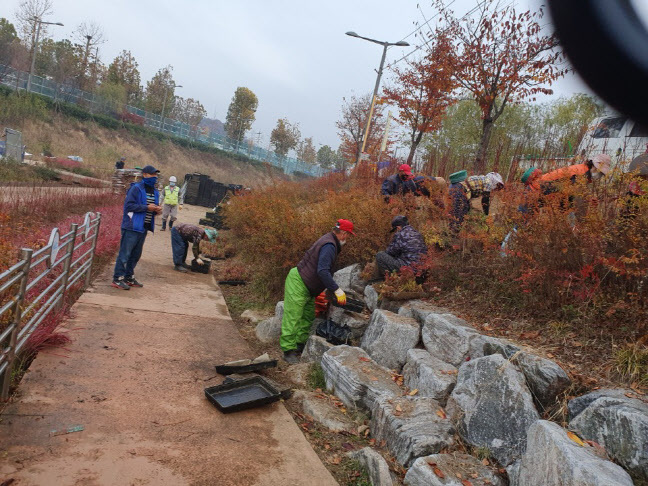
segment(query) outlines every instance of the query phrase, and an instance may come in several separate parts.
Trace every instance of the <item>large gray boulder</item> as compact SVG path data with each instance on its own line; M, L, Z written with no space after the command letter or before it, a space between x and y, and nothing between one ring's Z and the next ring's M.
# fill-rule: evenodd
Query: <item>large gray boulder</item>
M304 413L333 432L346 432L353 433L356 429L356 425L350 417L343 413L340 409L330 402L327 396L320 393L309 392L301 390L296 390L291 399L300 404Z
M546 486L550 485L571 486L632 486L633 482L629 475L619 466L594 454L590 448L579 444L570 438L562 427L552 422L542 420L536 422L529 428L526 451L522 457L519 467L511 486Z
M537 402L545 409L555 403L557 398L567 390L571 385L571 381L568 375L559 365L552 361L526 352L520 352L513 357L513 361L519 368L526 377L528 386Z
M369 447L364 448L356 451L352 451L347 454L347 456L359 462L366 470L369 476L372 486L390 486L394 485L388 464L380 454Z
M524 375L511 363L498 354L469 361L459 369L456 385L448 401L447 410L457 421L458 431L464 440L473 446L487 448L490 452L502 465L507 466L521 456L525 449L527 429L540 418L534 406L532 397L527 387Z
M281 301L276 304L275 311L275 315L258 323L255 329L256 336L262 343L271 343L279 339L281 332L281 324L284 310L283 301Z
M503 486L507 484L489 468L485 466L476 458L466 454L456 453L454 454L436 454L418 458L408 470L404 480L405 486L466 486L466 480L473 486ZM441 473L442 478L435 470Z
M439 452L454 446L454 427L437 401L431 398L411 396L403 396L390 398L382 397L377 400L372 410L371 430L372 436L377 442L384 440L388 449L401 465L407 466L418 457Z
M371 410L376 400L381 396L392 397L402 395L403 389L395 383L389 370L381 366L371 359L363 349L344 345L333 347L323 355L321 362L328 390L336 395L350 408L360 408Z
M434 357L424 349L409 349L406 364L403 369L404 384L411 390L417 389L419 396L429 397L439 401L440 405L445 405L448 397L455 386L458 372L457 368Z
M367 284L360 276L362 272L362 267L358 264L353 264L337 271L334 273L333 277L336 283L346 292L350 292L355 293L361 296L364 294L364 289Z
M369 311L372 312L378 308L379 299L379 295L373 285L369 285L365 287L364 294L365 303Z
M376 362L388 368L400 370L407 360L407 352L418 344L420 337L420 331L418 323L414 319L397 315L391 312L378 309L373 312L369 325L362 338L361 345Z
M621 399L622 400L626 398L626 394L635 394L631 390L625 389L600 389L572 399L568 403L568 418L570 421L574 419L591 404L599 398L604 397Z
M628 397L614 398L604 396L597 399L588 406L569 423L570 427L586 439L596 442L603 446L611 457L621 465L635 477L648 483L648 405L640 400Z
M333 347L333 345L329 343L323 338L312 334L308 339L301 357L301 361L306 362L313 362L320 363L324 353Z
M403 305L399 310L399 314L416 319L422 327L428 315L433 313L438 314L443 314L448 313L447 309L439 307L429 302L421 300L412 300Z
M484 350L487 343L498 341L494 338L482 335L464 321L451 314L445 314L429 313L426 318L422 330L422 337L425 348L434 356L457 367L468 360L485 356Z
M351 337L355 339L362 337L369 323L369 316L362 313L351 312L335 306L330 308L329 318L340 325L349 327L351 331Z

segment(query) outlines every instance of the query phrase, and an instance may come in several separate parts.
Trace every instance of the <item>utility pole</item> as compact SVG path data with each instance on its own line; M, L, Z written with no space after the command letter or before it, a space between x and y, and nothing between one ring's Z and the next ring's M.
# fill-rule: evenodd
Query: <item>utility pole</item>
M37 25L35 40L33 46L32 58L31 63L30 72L28 77L27 88L27 92L31 92L32 78L34 74L37 51L41 27L42 24L49 25L54 25L63 26L64 24L57 22L48 22L42 21L40 18L34 17L32 18Z

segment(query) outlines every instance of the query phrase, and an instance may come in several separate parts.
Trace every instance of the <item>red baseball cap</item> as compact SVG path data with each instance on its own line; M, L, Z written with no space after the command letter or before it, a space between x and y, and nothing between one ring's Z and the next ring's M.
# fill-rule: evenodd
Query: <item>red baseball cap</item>
M412 175L411 167L407 164L403 164L399 166L398 170L401 171L405 172L408 175Z
M344 219L340 219L337 221L336 228L337 228L341 230L346 231L354 235L355 235L354 230L353 232L354 227L353 223L351 221Z

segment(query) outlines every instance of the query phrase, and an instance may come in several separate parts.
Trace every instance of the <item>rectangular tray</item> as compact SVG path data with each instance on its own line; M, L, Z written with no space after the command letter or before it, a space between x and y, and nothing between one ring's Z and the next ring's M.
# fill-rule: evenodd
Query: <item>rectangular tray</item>
M227 375L237 373L245 373L252 372L264 369L276 367L279 360L274 360L268 361L246 365L235 366L229 365L219 365L215 366L216 372L222 375Z
M222 413L227 413L244 410L275 402L281 398L281 393L269 383L260 376L256 376L250 378L205 388L205 395L209 401L217 407Z
M343 306L338 304L334 298L333 301L333 305L344 309L349 311L361 313L364 310L365 306L364 302L356 299L351 298L347 298L347 303Z

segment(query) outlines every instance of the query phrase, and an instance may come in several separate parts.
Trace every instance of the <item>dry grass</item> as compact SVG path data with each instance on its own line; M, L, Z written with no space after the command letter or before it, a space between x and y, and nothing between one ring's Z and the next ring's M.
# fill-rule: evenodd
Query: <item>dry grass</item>
M17 128L23 131L23 138L31 153L38 154L46 150L57 156L80 155L84 160L84 166L90 169L100 177L107 179L112 173L115 161L121 156L127 157L126 167L153 165L161 170L165 178L173 174L182 179L186 173L198 172L210 175L213 179L227 184L232 183L241 184L252 187L261 187L269 184L276 179L282 180L288 178L273 168L256 166L250 163L237 161L218 155L180 147L168 141L164 142L133 134L124 130L110 130L88 122L82 122L55 114L51 122L26 120Z

